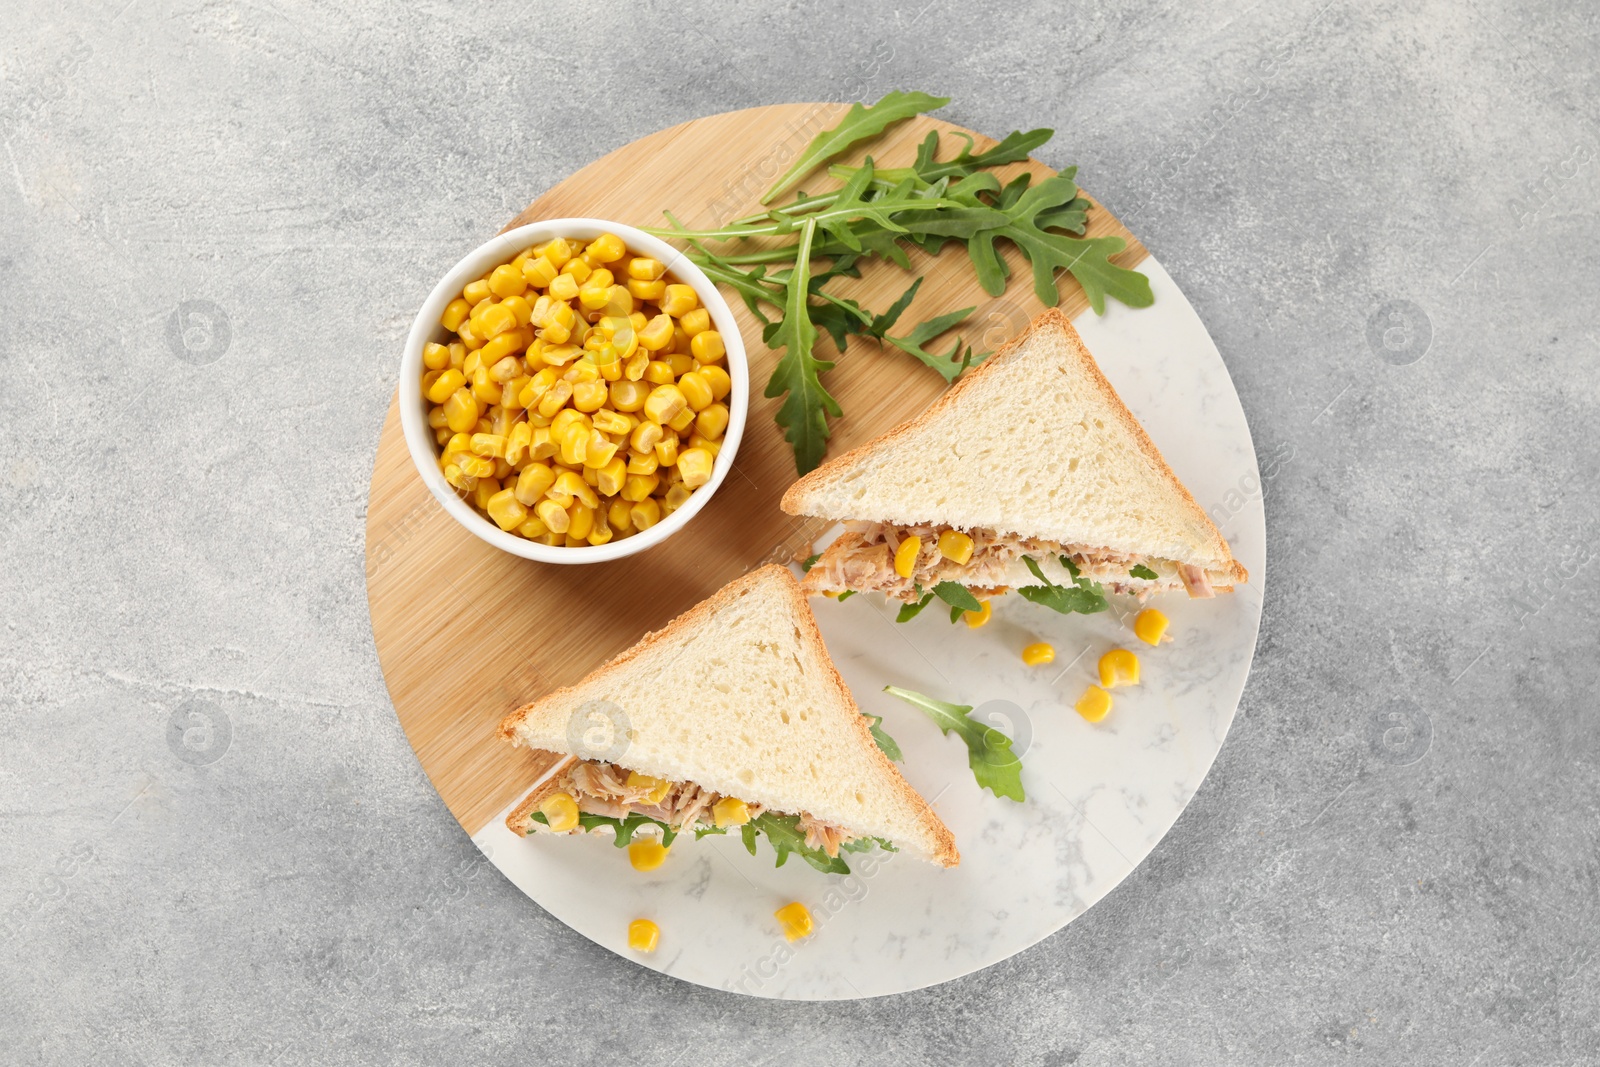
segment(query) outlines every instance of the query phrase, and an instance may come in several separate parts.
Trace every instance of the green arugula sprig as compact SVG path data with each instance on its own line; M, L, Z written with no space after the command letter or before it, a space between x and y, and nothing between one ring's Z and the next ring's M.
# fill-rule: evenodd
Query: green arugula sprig
M1031 263L1035 293L1046 306L1060 302L1055 278L1065 270L1078 280L1096 313L1103 313L1108 296L1133 307L1148 306L1154 298L1146 277L1110 262L1126 245L1119 237L1085 238L1090 201L1078 195L1074 167L1035 185L1027 173L1002 186L991 168L1022 161L1053 136L1053 130L1014 131L990 149L976 153L970 136L954 158L939 161L940 135L931 131L921 143L911 168L877 169L870 157L860 167L829 166L841 188L813 195L799 193L794 200L711 229L689 230L668 212L671 228L646 231L690 243L689 258L716 282L733 288L762 323L768 347L785 350L767 385L765 396L784 399L776 417L795 453L797 471L803 475L820 463L830 436L829 421L842 411L819 379L834 363L815 357L816 335L825 331L841 356L851 335L867 338L910 355L951 382L987 357L958 337L947 352L930 351L930 342L968 321L972 307L919 323L903 336L888 333L910 304L920 278L888 309L880 314L822 287L834 277L859 277L859 260L876 257L911 270L910 248L936 255L951 241L963 244L982 288L993 297L1004 293L1011 273L999 251L1002 238L1018 248ZM836 126L819 134L760 200L767 206L795 188L808 174L901 121L949 103L947 98L896 90L869 107L855 103ZM769 240L760 247L738 246L753 237ZM704 243L739 243L713 253ZM812 262L828 260L828 269L811 273Z
M1021 779L1021 761L1011 750L1012 740L999 730L970 718L971 707L944 702L913 691L894 686L887 686L884 691L920 709L931 718L947 737L954 730L967 745L969 765L980 788L987 788L997 796L1023 803L1025 795Z
M814 868L825 873L850 874L850 869L843 856L829 856L824 849L812 847L806 844L804 831L799 828L799 816L765 812L741 826L741 838L749 854L755 857L757 837L764 835L776 854L776 867L782 867L791 853L798 855ZM891 852L898 850L889 842L879 838L863 838L840 845L841 851L862 852L875 847Z
M762 198L761 202L766 205L794 186L817 166L847 151L856 144L881 133L894 123L945 106L950 99L917 92L892 91L870 107L855 102L838 125L817 135L791 166L775 183Z
M1024 554L1023 559L1030 572L1040 581L1041 585L1019 587L1016 591L1027 600L1064 614L1078 613L1089 614L1107 610L1108 606L1102 585L1081 576L1079 569L1067 555L1057 557L1074 581L1072 585L1062 586L1051 582L1032 558Z

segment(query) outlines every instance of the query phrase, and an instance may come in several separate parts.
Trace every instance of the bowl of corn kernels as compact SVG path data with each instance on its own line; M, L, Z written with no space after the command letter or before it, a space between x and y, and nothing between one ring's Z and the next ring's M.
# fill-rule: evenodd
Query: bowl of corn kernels
M409 451L425 484L450 514L475 535L512 554L550 563L590 563L620 558L659 543L687 524L725 479L741 437L749 402L745 350L730 308L707 277L669 244L633 228L593 218L543 220L502 233L462 259L428 295L408 336L401 370L399 410Z

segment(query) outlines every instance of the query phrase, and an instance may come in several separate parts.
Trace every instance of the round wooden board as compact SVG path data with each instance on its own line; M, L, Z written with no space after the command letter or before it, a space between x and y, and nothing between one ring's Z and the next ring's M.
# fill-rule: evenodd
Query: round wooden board
M780 402L759 395L778 357L761 342L760 322L728 291L749 355L753 393L747 428L732 472L706 508L678 535L652 550L611 563L583 566L548 566L501 553L465 531L430 497L410 461L393 401L383 427L369 492L366 549L369 608L380 663L397 715L424 769L450 810L471 835L528 789L539 771L532 755L501 742L494 729L506 713L552 689L568 685L748 569L768 561L788 561L828 525L787 517L777 503L796 476L792 452L772 418ZM709 227L756 210L759 196L818 132L834 124L846 105L805 103L762 107L697 119L634 141L585 167L537 199L506 228L541 218L587 215L639 226L659 226L667 209L689 228ZM901 352L854 340L824 381L846 414L833 422L829 454L838 455L920 411L946 386L940 377ZM1005 295L990 299L978 285L966 255L952 246L938 258L912 253L913 269L925 277L905 324L976 304L964 335L980 350L995 348L1041 311L1026 261L1009 248L1012 281ZM909 165L928 130L970 134L981 151L995 141L933 118L918 116L856 152L885 167ZM915 277L889 263L871 262L860 279L834 285L873 309L886 308ZM1128 244L1115 262L1133 268L1147 252L1109 213L1097 207L1090 215L1089 236L1122 235ZM1061 308L1072 317L1088 304L1075 280L1061 276ZM1002 180L1026 169L1043 178L1055 172L1031 160L1004 169ZM821 337L818 355L832 358L831 340ZM959 142L946 138L941 156L955 151ZM826 187L827 179L814 175L807 187Z

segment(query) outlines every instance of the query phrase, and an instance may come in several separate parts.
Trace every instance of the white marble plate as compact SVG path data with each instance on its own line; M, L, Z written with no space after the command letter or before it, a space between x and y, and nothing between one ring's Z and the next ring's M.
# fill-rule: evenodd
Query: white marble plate
M827 647L863 710L879 715L904 752L903 772L953 830L963 859L947 872L905 855L851 855L851 876L823 875L796 858L776 870L766 843L752 859L736 838L681 839L660 871L640 875L607 839L519 838L503 827L504 812L474 839L485 854L535 902L603 947L682 980L756 996L802 1000L869 997L928 987L1003 960L1059 930L1111 891L1158 843L1196 792L1227 734L1252 661L1264 582L1265 529L1258 472L1249 429L1224 363L1201 322L1167 273L1152 257L1141 264L1157 296L1153 307L1134 311L1113 302L1103 318L1085 312L1075 323L1101 367L1201 505L1210 512L1252 577L1236 594L1208 601L1162 598L1176 641L1153 650L1134 640L1123 615L1132 603L1115 597L1112 611L1092 616L1060 616L1015 597L997 598L992 624L976 631L953 625L937 603L903 626L880 596L814 602ZM1024 758L1025 805L977 789L960 739L944 737L920 712L880 692L891 683L990 712ZM1072 710L1102 651L1119 644L1139 650L1143 685L1118 691L1108 720L1091 726ZM816 934L791 947L779 932L772 912L792 899L806 903L816 919ZM626 926L635 917L651 917L661 928L660 949L647 957L626 948ZM1019 649L1037 639L1055 643L1059 658L1048 668L1025 667Z

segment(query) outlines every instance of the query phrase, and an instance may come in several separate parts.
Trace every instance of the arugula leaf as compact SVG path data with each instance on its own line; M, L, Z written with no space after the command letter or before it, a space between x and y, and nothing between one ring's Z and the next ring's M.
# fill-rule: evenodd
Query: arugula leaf
M741 826L740 831L743 844L751 856L755 856L757 851L756 845L757 835L757 829L753 822L747 822Z
M852 106L837 126L818 134L791 166L763 196L760 203L767 204L796 184L818 165L843 153L862 140L878 135L895 122L942 107L949 103L949 98L934 97L924 93L891 91L873 105L865 107L858 102Z
M891 761L900 762L904 758L898 745L892 737L881 728L882 717L868 714L863 712L864 717L869 720L869 727L872 737L879 748Z
M877 181L892 184L914 175L930 185L944 178L964 177L982 169L1026 160L1033 150L1048 142L1053 136L1053 130L1041 128L1025 132L1013 131L993 147L975 155L971 152L974 142L966 133L952 132L967 144L955 158L944 162L934 162L940 143L938 131L930 131L919 147L913 167L878 171ZM838 165L829 168L829 175L846 180L855 169Z
M906 338L883 336L883 340L916 358L940 374L950 384L968 368L982 362L990 353L984 353L974 357L971 346L965 344L958 336L951 351L943 355L928 352L922 345L964 321L976 308L969 307L920 323Z
M943 702L916 692L888 685L884 691L918 708L930 717L947 737L954 730L967 745L969 756L969 765L980 788L987 788L997 796L1024 802L1025 796L1020 774L1022 761L1011 751L1011 740L997 729L975 721L969 717L972 707Z
M801 563L803 572L808 572L817 562L820 558L821 553L815 553Z
M799 815L782 816L771 812L764 812L746 825L754 825L759 832L765 835L777 854L775 866L782 868L791 852L795 853L816 869L825 873L849 874L851 869L841 856L831 858L824 849L810 847L805 842L805 833L798 828Z
M962 611L982 611L982 605L975 596L963 585L955 581L945 580L935 585L933 591L941 600Z
M959 621L967 611L959 606L952 606L950 609L950 621L952 625Z
M1009 217L1006 224L974 234L969 240L969 253L981 285L992 297L1004 293L1009 272L994 245L999 236L1008 238L1022 250L1032 264L1035 292L1040 301L1052 307L1061 299L1055 281L1056 270L1066 269L1078 280L1096 313L1103 315L1108 294L1131 307L1148 307L1154 300L1147 276L1110 263L1110 257L1122 251L1126 243L1121 237L1078 238L1047 231L1075 218L1077 194L1074 168L1069 168L1031 188L1019 181L1006 188L998 206Z
M900 607L895 620L898 623L905 623L916 617L936 596L932 591L922 595L916 603L905 603Z
M815 235L816 221L809 218L803 228L795 265L788 280L783 319L770 344L785 349L766 387L764 395L769 398L786 397L775 417L778 424L786 429L785 437L794 449L797 472L803 475L816 467L822 458L830 432L827 425L827 416L839 417L843 413L838 403L822 386L819 374L834 367L833 362L816 359L813 352L817 331L810 321L807 284L811 242Z
M1058 558L1072 577L1075 584L1062 587L1050 581L1031 557L1024 555L1023 560L1030 571L1042 584L1038 586L1019 587L1016 591L1026 599L1064 614L1078 613L1091 614L1106 610L1108 606L1101 584L1081 577L1075 564L1066 555Z
M1130 576L1136 578L1147 580L1156 580L1159 576L1154 570L1142 564L1136 564L1130 570Z
M857 590L845 590L840 592L838 596L834 598L836 603L845 601L856 594Z
M627 847L637 829L646 825L652 825L660 829L662 845L669 846L679 833L660 821L638 813L630 814L624 819L588 813L579 813L579 823L587 833L602 827L610 827L615 833L614 846L620 848ZM531 816L532 821L548 826L548 820L542 812L534 812Z

